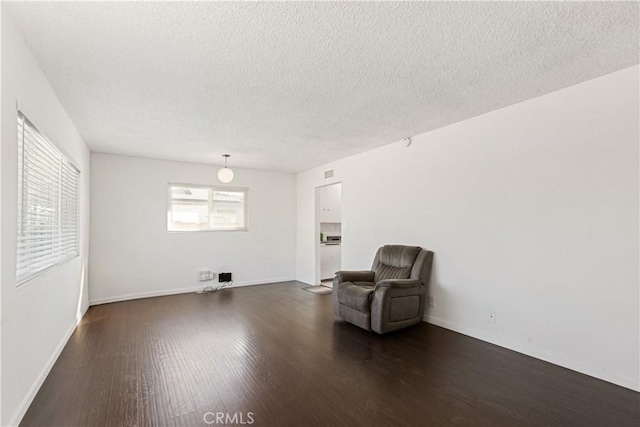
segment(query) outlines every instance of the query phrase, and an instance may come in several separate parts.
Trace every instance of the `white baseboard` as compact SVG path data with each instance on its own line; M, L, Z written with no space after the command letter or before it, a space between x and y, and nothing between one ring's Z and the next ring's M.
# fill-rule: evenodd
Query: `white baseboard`
M176 288L165 290L144 292L97 299L90 301L89 305L97 305L116 302L131 300L154 297L196 292L208 286L217 286L219 283L215 281L207 281L197 286L193 287ZM238 282L234 282L230 288L249 286L268 284L281 282L294 281L296 278L288 277L278 278Z
M77 326L89 307L88 305L83 310L80 316L72 323L54 351L30 388L18 406L11 419L10 425L15 426L19 425L40 388L44 382L61 353L72 335L75 331Z
M432 316L426 315L423 320L429 323L505 348L584 374L636 391L640 391L640 383L638 378L631 378L613 371L604 367L576 360L559 354L541 350L526 344L515 342L503 337L500 337L485 333L472 328L461 327L460 325Z

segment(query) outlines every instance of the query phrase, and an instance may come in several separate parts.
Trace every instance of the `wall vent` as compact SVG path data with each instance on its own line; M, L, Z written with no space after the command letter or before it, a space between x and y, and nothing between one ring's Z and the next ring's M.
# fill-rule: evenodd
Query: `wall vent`
M331 170L324 171L324 178L327 179L332 178L334 176L334 172L332 168Z

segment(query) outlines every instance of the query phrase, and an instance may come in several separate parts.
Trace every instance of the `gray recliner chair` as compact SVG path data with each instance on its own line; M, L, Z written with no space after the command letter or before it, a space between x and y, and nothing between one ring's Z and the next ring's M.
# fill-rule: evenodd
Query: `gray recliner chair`
M338 271L333 282L333 305L335 315L364 329L382 334L419 323L423 318L427 288L430 276L433 257L433 252L418 247L395 245L386 245L378 249L370 271Z

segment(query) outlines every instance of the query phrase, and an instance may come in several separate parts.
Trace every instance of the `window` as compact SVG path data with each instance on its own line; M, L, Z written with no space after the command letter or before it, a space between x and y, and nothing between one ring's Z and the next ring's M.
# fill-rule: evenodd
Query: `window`
M78 200L79 171L54 144L41 134L22 112L18 112L17 128L18 132L18 205L17 250L17 283L21 284L52 267L79 255L79 223Z
M244 188L218 187L191 185L169 184L168 231L234 231L247 230L247 197L248 189Z

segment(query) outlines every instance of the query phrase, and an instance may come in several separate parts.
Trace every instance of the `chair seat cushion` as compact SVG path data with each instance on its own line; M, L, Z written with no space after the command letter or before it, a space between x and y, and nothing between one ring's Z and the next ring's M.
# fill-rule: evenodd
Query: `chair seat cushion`
M340 303L347 306L363 312L370 312L370 304L374 286L374 282L343 282L338 287L337 292L337 296Z

